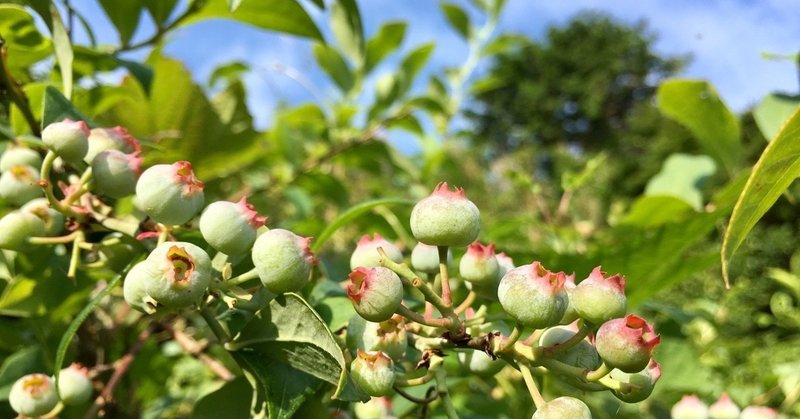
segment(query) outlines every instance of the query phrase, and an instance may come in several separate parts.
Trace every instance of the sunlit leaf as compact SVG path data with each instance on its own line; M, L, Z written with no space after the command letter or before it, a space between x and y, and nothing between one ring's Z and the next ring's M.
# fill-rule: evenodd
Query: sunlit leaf
M64 95L67 99L71 98L73 79L73 72L72 67L74 54L73 53L70 37L65 27L55 6L51 6L51 14L53 26L53 44L56 56L59 66L62 78Z
M707 156L694 156L683 154L673 154L667 158L660 172L649 181L645 189L645 196L672 196L683 200L697 210L701 209L703 202L703 182L717 170L714 160Z
M396 51L401 45L405 36L407 25L405 22L389 22L382 25L377 34L368 41L366 47L366 56L364 64L364 69L365 73L369 73L387 56Z
M340 48L356 67L360 66L363 60L365 48L362 21L359 9L355 0L335 0L331 7L331 29Z
M727 107L722 101L714 88L707 81L673 79L660 83L657 93L657 100L659 108L664 114L680 123L689 129L699 143L728 173L732 173L738 167L741 157L740 129L738 119Z
M364 202L353 207L342 213L327 226L315 239L312 244L312 250L316 252L320 250L327 240L340 228L349 222L355 219L366 212L378 206L385 205L412 205L416 202L410 200L398 198L385 198Z
M44 59L51 53L51 42L37 30L33 17L21 6L10 4L1 4L0 9L0 32L5 42L7 65L15 72Z
M344 93L349 92L352 88L354 84L354 76L347 63L337 50L327 45L321 44L314 44L314 54L319 65Z
M440 6L449 24L465 39L469 39L471 36L471 29L469 17L465 11L459 6L453 3L441 2Z
M138 1L98 0L109 19L114 25L118 33L122 45L128 45L138 26L142 10L142 4Z
M227 0L208 0L201 10L187 19L185 24L213 18L231 19L252 25L258 28L282 32L323 41L323 37L316 25L302 6L295 0L273 0L245 1L233 12L229 11Z
M729 277L728 266L738 248L761 217L766 213L789 186L800 174L800 112L796 111L762 153L751 174L734 208L724 236L721 253L723 279L729 284Z
M773 93L765 96L759 104L755 108L753 112L753 116L761 132L768 141L772 140L785 122L797 109L800 104L800 96L795 96L777 93Z

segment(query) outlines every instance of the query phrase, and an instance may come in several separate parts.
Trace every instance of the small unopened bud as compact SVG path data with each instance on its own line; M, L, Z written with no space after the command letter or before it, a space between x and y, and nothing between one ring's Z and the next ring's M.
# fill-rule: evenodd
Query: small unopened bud
M742 419L777 419L779 416L777 411L771 408L762 406L748 406L743 409L739 418Z
M739 418L741 412L738 406L730 398L727 393L723 393L716 402L713 403L709 408L709 417L712 419L735 419Z
M477 242L469 245L467 251L462 257L459 264L459 271L460 275L463 279L472 283L473 285L487 287L495 287L498 281L497 274L499 270L499 265L495 255L495 245L491 244L485 246Z
M58 391L60 398L65 405L79 405L85 403L91 398L93 391L92 383L88 376L88 370L79 364L73 364L66 368L61 370L59 374L58 385Z

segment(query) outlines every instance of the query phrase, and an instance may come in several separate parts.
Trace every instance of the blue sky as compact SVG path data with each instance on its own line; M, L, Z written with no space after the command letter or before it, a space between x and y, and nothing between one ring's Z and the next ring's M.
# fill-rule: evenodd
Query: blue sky
M516 32L540 39L548 25L563 23L580 11L588 9L603 11L624 22L634 23L644 19L657 37L656 50L665 54L690 54L693 60L682 76L709 80L715 85L724 99L734 111L740 112L757 103L764 94L777 90L795 93L799 90L797 66L790 60L777 61L763 59L762 52L792 54L800 50L800 11L795 0L709 0L705 1L687 0L507 0L497 32ZM213 69L219 65L235 60L248 62L253 70L245 78L249 88L251 109L259 126L268 127L272 111L278 102L299 103L336 95L331 85L317 68L311 53L311 43L305 40L255 29L227 21L206 21L178 30L169 39L164 52L185 62L199 82L205 82ZM368 37L386 20L404 20L410 23L404 46L405 51L423 42L434 41L438 44L427 71L438 72L445 66L455 66L464 61L467 50L465 43L448 29L435 0L361 0L359 3ZM98 37L106 42L114 42L115 34L94 0L74 0L72 4L100 27ZM312 8L313 16L324 28L326 16ZM148 35L151 29L145 23L137 34L138 39ZM377 69L376 76L391 69L391 62ZM460 4L470 8L467 0L455 0Z

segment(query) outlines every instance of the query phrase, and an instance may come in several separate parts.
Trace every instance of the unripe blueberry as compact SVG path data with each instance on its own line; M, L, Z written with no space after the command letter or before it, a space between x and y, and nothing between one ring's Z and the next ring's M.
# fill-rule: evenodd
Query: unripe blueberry
M485 246L478 242L469 245L467 251L462 257L459 264L459 271L460 275L464 280L468 281L477 286L495 286L498 280L499 265L495 255L495 245L491 244Z
M21 211L30 213L40 218L44 224L44 236L55 236L61 233L64 228L65 218L63 214L51 207L49 201L45 198L36 198L22 206Z
M612 390L612 393L619 399L628 403L637 403L642 401L649 397L653 390L657 381L661 376L660 366L655 360L651 360L647 367L641 371L636 373L626 373L618 369L613 369L610 374L611 378L620 382L630 384L635 387L623 390Z
M357 246L350 258L350 269L352 270L358 267L374 267L381 266L380 261L381 257L378 252L378 248L382 248L389 259L397 263L401 263L404 259L402 253L398 247L381 236L377 233L374 233L372 238L365 234L358 242Z
M312 267L317 261L309 247L311 239L298 236L290 231L282 229L272 229L260 235L256 240L252 249L252 259L262 284L271 292L275 294L280 294L299 290L308 283Z
M4 172L0 176L0 196L13 205L20 206L35 198L41 197L43 193L42 189L39 185L39 174L37 170L30 166L26 165L17 165Z
M96 128L92 129L88 137L88 150L84 159L86 163L90 164L97 155L103 151L108 150L117 150L127 154L135 154L141 152L141 146L138 140L131 136L125 128L118 126L113 128Z
M723 393L716 402L713 403L709 408L709 417L712 419L735 419L739 418L741 412L739 408L730 398L727 393Z
M135 193L137 181L141 172L142 159L138 153L130 154L126 154L118 150L110 149L101 152L95 156L91 163L93 175L93 185L95 191L113 198L121 198Z
M61 370L59 374L58 385L58 393L62 402L66 405L79 405L87 402L91 398L93 391L93 386L91 381L88 376L88 370L79 364L74 363L67 368Z
M593 324L601 324L608 320L621 317L625 315L627 308L625 292L625 279L619 275L606 277L599 266L592 271L590 275L569 292L570 301L581 318Z
M364 403L356 403L354 407L354 411L356 419L391 419L395 417L392 410L392 403L390 398L383 396L381 397L373 397L368 401Z
M242 197L239 202L217 201L209 204L200 216L199 227L204 239L217 250L228 255L237 255L249 252L257 238L257 229L264 225L266 217L260 216L252 205L246 202L246 197Z
M359 267L349 274L350 283L347 288L347 293L357 313L365 319L374 322L380 322L390 319L402 302L403 292L402 282L396 273L386 268L380 267Z
M440 269L438 249L436 246L433 246L422 243L417 243L417 245L413 248L411 256L411 263L413 268L418 271L429 274L434 274L439 273ZM452 254L448 248L447 260L447 264L450 265L452 261Z
M354 315L348 323L346 340L348 347L355 353L358 349L362 349L366 351L382 351L396 362L402 359L404 355L408 344L405 323L401 316L395 315L383 322L374 322L368 321L358 315Z
M58 395L53 380L49 376L38 373L23 376L14 383L11 388L8 397L9 402L13 410L22 416L35 417L45 415L54 409L58 402Z
M776 419L779 417L778 412L771 408L762 406L748 406L743 409L739 418L742 419Z
M695 395L684 395L681 400L672 407L671 414L672 419L708 419L708 406Z
M359 351L357 355L351 364L351 373L354 381L368 394L372 396L382 396L390 393L394 384L395 378L392 359L382 352L369 352Z
M132 307L144 313L151 314L155 312L156 302L153 298L148 295L146 289L147 283L154 280L146 259L133 266L126 275L123 285L123 295L126 302Z
M613 368L617 368L625 372L631 373L640 371L648 365L653 350L660 342L660 337L656 335L653 327L640 317L630 314L628 316L607 321L597 331L595 341L596 349L606 364Z
M411 214L410 223L413 235L419 242L436 246L465 246L475 241L480 230L480 214L478 208L469 200L465 196L463 189L458 188L454 191L449 191L446 181L437 185L432 194L418 202L414 207Z
M553 273L546 269L538 261L528 265L524 265L511 270L502 278L498 287L498 298L504 310L512 317L524 325L536 328L541 328L556 325L564 315L568 303L567 296L563 289L566 276L563 272Z
M163 164L153 166L145 170L141 175L136 185L136 200L139 206L156 222L173 225L186 223L202 208L204 200L203 188L204 184L196 178L193 172L191 163L184 161L180 161L171 165Z
M160 304L169 308L180 308L189 306L199 301L208 288L212 277L211 261L207 253L199 247L193 244L185 242L168 242L163 243L154 249L146 259L146 267L149 277L145 284L145 290L147 294Z
M494 359L485 352L477 350L470 350L468 351L461 351L457 352L457 358L459 362L465 370L472 374L484 377L489 377L493 376L501 370L506 365L505 361L498 359Z
M554 356L554 358L566 364L587 369L593 370L600 366L601 362L597 351L591 343L585 339L566 349L557 352ZM540 338L539 342L540 346L545 347L553 346L567 341L577 333L577 329L572 326L554 326L544 331Z
M36 169L40 169L42 162L42 158L38 152L30 148L19 146L14 146L6 149L0 157L0 172L5 172L15 166L22 165L30 166Z
M73 164L79 162L86 156L89 146L88 141L88 137L90 133L88 126L84 121L73 121L68 118L60 122L52 123L43 129L41 136L43 143L57 155L67 162Z
M591 412L586 404L580 400L572 397L562 396L548 402L536 410L531 419L592 419Z
M9 213L0 218L0 248L9 250L18 251L26 249L28 245L27 239L31 237L42 236L45 234L45 225L43 221L35 215L28 212L17 210Z
M515 266L512 258L507 255L503 252L502 252L495 255L498 263L498 280L504 276L510 270L515 268Z
M566 276L566 280L564 284L564 289L566 293L568 302L564 315L558 323L562 325L567 325L576 321L579 317L572 300L572 293L576 287L575 281L575 277L574 273Z

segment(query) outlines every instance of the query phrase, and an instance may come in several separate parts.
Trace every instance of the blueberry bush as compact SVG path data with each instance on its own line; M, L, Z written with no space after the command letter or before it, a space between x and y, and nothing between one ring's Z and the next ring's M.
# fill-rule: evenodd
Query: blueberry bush
M636 195L613 196L608 181L615 178L614 156L587 149L561 173L543 176L527 148L492 153L468 140L465 115L484 94L508 88L507 79L475 70L484 62L501 62L529 41L495 31L504 1L441 2L442 17L468 47L461 66L441 69L428 64L437 44L404 45L413 23L388 21L367 37L356 1L288 0L96 1L117 33L117 45L98 44L92 23L68 2L24 1L0 5L0 172L0 414L9 417L367 418L408 417L604 418L608 417L745 418L800 415L800 369L795 356L768 343L799 341L800 274L792 257L770 259L757 253L777 236L772 227L794 228L797 218L785 213L796 201L792 182L800 173L798 98L781 94L768 95L747 120L731 113L708 82L670 78L650 87L656 99L649 109L692 143L688 150L680 143ZM180 61L163 54L172 34L214 18L305 39L335 98L276 108L268 129L259 129L247 104L246 63L223 63L204 86ZM417 140L421 150L413 155L395 146L397 137ZM89 34L87 45L76 41L77 28ZM777 355L765 362L759 344Z

